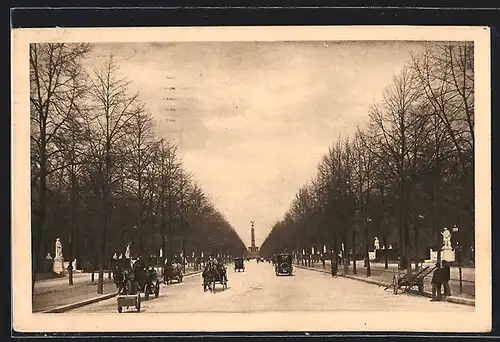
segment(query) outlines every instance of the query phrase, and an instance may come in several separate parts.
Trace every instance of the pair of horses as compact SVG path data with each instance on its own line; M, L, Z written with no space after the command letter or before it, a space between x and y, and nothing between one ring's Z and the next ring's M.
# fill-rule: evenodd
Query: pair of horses
M216 283L220 283L223 287L223 289L227 289L227 272L226 268L222 265L217 265L210 263L206 265L206 266L202 274L203 280L203 287L204 293L208 289L215 293L215 287Z
M134 295L138 293L144 293L148 298L150 293L155 293L156 297L159 290L159 283L157 279L157 273L153 268L149 268L140 260L135 261L132 265L130 259L123 259L122 263L116 263L113 268L113 280L117 287L120 294L129 295Z

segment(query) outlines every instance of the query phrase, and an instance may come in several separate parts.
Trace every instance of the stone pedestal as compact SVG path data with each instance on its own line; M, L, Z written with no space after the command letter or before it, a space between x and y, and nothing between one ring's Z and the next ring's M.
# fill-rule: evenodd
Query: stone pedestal
M65 273L64 259L62 258L55 258L53 262L53 272L58 274L62 274Z
M376 252L374 251L370 251L368 252L369 254L369 259L372 261L376 259Z
M445 260L449 262L454 262L455 260L455 251L450 248L443 248L442 252L441 253L441 260Z
M436 251L432 249L430 249L430 260L428 261L433 262L437 262L437 251Z
M449 262L454 262L455 260L455 252L453 249L449 248L443 248L441 251L441 260L445 260ZM437 262L437 251L430 249L430 260L425 260L428 262Z

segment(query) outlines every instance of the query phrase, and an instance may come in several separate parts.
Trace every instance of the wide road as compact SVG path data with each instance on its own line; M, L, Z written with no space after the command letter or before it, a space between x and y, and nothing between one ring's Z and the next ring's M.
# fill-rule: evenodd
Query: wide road
M391 290L386 291L381 287L355 280L339 277L332 278L329 274L296 268L294 276L276 276L272 264L251 262L245 262L245 272L234 272L232 266L228 266L228 287L225 291L218 283L216 293L203 292L201 274L186 277L183 283L161 286L160 297L141 302L141 311L151 313L222 312L281 311L335 311L339 310L360 311L403 311L452 312L474 312L474 307L444 302L430 302L429 298L412 295L393 295ZM106 300L68 312L68 314L85 312L108 313L117 312L117 298Z

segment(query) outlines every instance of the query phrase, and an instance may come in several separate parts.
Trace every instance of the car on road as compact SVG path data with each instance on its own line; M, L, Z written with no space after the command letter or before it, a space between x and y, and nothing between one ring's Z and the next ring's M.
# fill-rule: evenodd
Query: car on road
M240 270L244 271L245 270L244 263L244 259L240 257L239 258L235 258L235 263L234 270L239 272Z
M293 259L291 254L279 254L276 256L275 269L276 276L283 274L289 275L293 275L293 265L292 261Z

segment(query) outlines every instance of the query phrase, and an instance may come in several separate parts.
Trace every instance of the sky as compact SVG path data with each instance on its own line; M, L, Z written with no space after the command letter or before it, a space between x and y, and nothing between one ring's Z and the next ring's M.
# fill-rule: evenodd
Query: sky
M96 44L88 63L89 68L98 67L110 53L120 67L119 72L130 80L130 90L139 92L142 100L155 119L157 136L177 141L184 165L215 205L228 220L244 242L250 246L250 221L255 221L255 238L258 246L262 243L276 221L282 218L300 186L312 178L322 157L339 136L351 136L358 126L367 122L369 106L382 98L383 91L409 60L411 52L421 51L426 44L415 42L211 42Z

